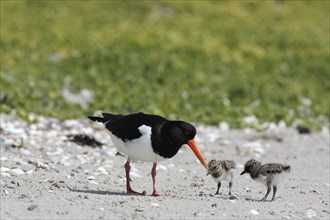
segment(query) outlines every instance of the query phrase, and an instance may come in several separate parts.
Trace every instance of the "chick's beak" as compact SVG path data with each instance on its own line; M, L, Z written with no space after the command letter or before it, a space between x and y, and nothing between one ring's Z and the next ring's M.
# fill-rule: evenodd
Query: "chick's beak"
M245 170L239 175L242 175L246 173L246 170Z
M207 164L203 158L203 157L200 152L194 140L192 139L193 140L189 140L188 143L189 146L192 150L203 166L207 169L208 169L208 165Z

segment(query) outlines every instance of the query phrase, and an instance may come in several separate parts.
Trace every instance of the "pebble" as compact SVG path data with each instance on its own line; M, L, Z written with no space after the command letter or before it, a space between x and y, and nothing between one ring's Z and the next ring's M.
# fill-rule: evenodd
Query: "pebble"
M109 175L109 174L104 167L99 167L95 173L95 175L103 175L101 174L105 175Z
M243 151L245 155L252 155L256 157L259 157L264 154L264 146L260 144L262 143L256 142L248 142L242 145Z
M13 169L9 172L13 175L16 175L17 176L25 174L26 173L22 170L18 168L15 168Z
M1 157L0 160L2 162L4 162L8 160L8 158L6 157Z
M38 205L32 204L28 206L27 210L32 211L36 208L38 207L36 206Z
M229 200L237 200L238 198L236 196L230 195L229 198Z
M167 167L163 165L158 165L156 169L156 170L160 170L167 171Z
M0 171L2 172L6 172L10 171L10 169L6 167L1 167Z
M306 214L307 217L310 218L314 218L318 215L316 215L316 211L312 209L307 209Z
M253 209L252 208L249 212L250 215L259 215L259 212L257 210Z
M93 180L97 178L94 176L90 176L86 178L89 180Z
M193 215L196 217L202 217L204 214L201 212L195 212Z
M2 171L0 175L3 177L10 177L11 175L7 173L3 172Z
M96 181L92 180L90 180L89 183L96 185L98 184Z

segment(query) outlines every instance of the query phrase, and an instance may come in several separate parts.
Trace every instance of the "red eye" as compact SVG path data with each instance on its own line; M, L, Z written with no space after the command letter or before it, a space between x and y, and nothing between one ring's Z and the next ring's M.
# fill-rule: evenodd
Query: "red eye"
M189 136L190 134L191 133L187 130L185 130L184 133L185 136Z

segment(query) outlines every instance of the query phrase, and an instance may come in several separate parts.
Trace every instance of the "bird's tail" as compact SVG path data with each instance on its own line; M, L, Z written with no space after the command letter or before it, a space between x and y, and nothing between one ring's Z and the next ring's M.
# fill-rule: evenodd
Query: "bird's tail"
M87 117L91 120L97 122L106 123L116 118L121 118L122 116L123 115L118 115L107 113L102 113L103 119L102 117L88 116Z
M86 116L91 120L97 122L105 123L107 120L104 118L92 116Z

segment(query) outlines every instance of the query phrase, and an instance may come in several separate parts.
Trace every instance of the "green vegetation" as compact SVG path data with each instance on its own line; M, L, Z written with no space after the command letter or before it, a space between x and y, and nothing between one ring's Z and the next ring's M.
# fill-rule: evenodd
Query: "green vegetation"
M217 124L221 121L228 121L233 128L243 126L242 117L254 115L262 122L283 120L290 124L297 119L302 121L300 126L304 125L316 128L329 121L329 1L182 1L145 2L139 1L1 1L1 112L9 112L15 109L23 116L30 112L64 119L69 118L80 118L97 110L118 113L128 113L141 111L200 123ZM70 80L69 89L74 93L86 88L94 92L93 101L84 109L79 105L70 104L63 99L62 92L68 79Z

